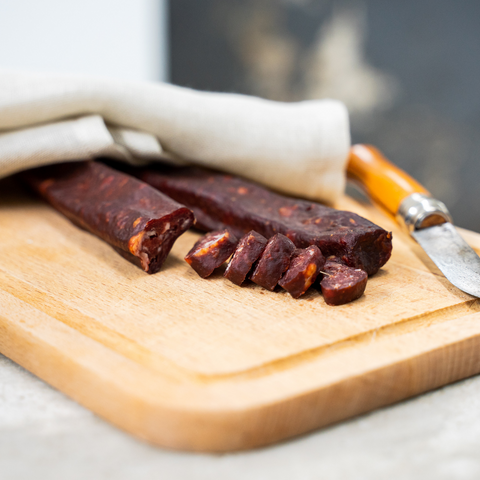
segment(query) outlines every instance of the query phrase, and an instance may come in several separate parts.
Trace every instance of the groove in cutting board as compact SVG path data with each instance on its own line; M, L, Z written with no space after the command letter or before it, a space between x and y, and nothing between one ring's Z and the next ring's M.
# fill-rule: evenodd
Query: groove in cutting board
M159 372L164 372L166 366L174 369L177 375L188 375L192 380L203 381L220 381L227 378L245 377L252 377L264 374L266 367L270 370L291 368L300 362L307 361L313 357L327 354L334 349L347 348L354 343L367 343L384 336L391 335L400 335L433 323L444 322L480 311L480 300L473 299L466 302L412 317L349 337L286 357L277 359L252 368L225 374L214 374L206 375L180 367L171 361L151 351L119 333L107 328L93 318L86 315L57 301L50 295L26 283L22 282L5 272L1 272L5 278L0 277L0 288L20 299L36 305L40 310L94 340L132 360L146 367L151 368Z

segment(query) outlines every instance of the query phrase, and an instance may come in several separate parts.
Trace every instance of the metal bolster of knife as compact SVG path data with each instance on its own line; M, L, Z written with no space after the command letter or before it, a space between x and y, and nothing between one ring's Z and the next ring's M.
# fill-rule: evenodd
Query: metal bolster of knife
M413 193L405 198L400 205L397 214L397 219L401 225L403 224L409 232L453 221L445 204L427 195L420 193Z

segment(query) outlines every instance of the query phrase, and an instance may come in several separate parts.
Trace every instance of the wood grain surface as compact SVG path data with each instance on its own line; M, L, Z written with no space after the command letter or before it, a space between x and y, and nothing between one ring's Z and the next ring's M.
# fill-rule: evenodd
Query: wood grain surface
M77 227L13 182L0 181L0 352L119 427L154 444L171 448L205 451L229 451L265 445L375 409L480 372L480 302L455 288L449 283L412 239L400 232L392 221L370 206L344 198L337 207L355 211L394 232L394 256L378 274L369 279L365 296L357 301L340 307L328 307L319 293L313 289L296 301L283 291L270 292L252 284L240 288L223 279L221 272L203 281L182 259L199 235L189 231L177 241L162 271L151 277L122 258L104 242ZM480 235L460 231L475 249L480 250Z

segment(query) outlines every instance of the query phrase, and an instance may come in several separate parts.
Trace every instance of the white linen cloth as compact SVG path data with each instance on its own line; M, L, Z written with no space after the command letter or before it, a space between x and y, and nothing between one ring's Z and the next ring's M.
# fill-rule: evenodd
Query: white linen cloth
M99 156L110 156L134 163L163 159L178 164L193 163L240 175L289 194L325 201L333 201L343 192L345 184L345 169L350 143L348 114L344 104L334 100L316 100L293 103L282 103L236 94L202 92L163 83L121 81L112 79L10 71L0 71L0 178L31 167L64 161L89 159Z

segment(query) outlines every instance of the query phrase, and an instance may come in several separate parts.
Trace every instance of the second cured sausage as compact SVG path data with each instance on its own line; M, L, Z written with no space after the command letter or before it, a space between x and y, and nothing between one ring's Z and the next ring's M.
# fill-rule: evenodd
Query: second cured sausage
M288 197L274 193L261 186L237 177L197 168L181 168L161 169L148 168L136 171L140 178L174 199L183 203L194 211L196 219L196 227L208 231L230 228L239 237L252 230L256 231L269 239L278 232L286 236L299 248L305 248L311 245L317 245L325 256L333 255L348 266L365 270L370 275L376 273L390 257L392 248L392 234L353 212L336 210L317 203Z

